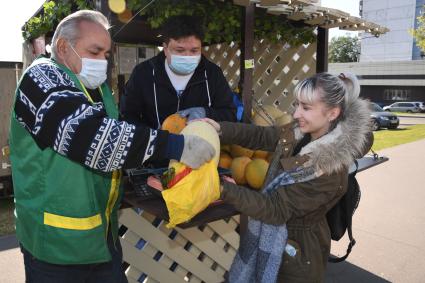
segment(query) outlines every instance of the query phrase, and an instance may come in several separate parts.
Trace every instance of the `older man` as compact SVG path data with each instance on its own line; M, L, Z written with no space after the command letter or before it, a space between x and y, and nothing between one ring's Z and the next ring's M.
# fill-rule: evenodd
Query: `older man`
M136 124L143 124L153 128L159 128L166 117L176 112L190 120L207 117L219 121L236 121L236 111L233 102L232 93L220 67L210 61L201 55L203 35L202 25L194 16L173 16L162 27L163 51L156 56L136 66L126 86L125 93L121 102L120 111L124 120Z
M121 267L122 255L117 233L118 228L117 214L121 193L119 186L120 173L119 169L137 167L149 160L173 158L195 168L212 158L214 150L208 142L198 137L174 135L161 131L116 120L118 113L111 92L105 83L107 63L111 45L111 40L108 32L109 24L101 13L93 11L79 11L67 17L59 23L52 40L52 59L39 58L25 71L16 92L16 99L11 120L10 142L12 169L16 203L16 224L17 236L23 251L27 282L127 282Z

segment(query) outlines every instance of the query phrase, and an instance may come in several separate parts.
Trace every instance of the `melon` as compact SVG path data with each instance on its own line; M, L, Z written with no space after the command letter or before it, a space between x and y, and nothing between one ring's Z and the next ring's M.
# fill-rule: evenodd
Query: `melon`
M264 159L264 161L267 157L269 153L268 151L256 150L255 150L253 155L252 157L253 159L257 158Z
M261 105L263 106L255 108L255 113L252 121L254 125L263 126L281 126L286 124L292 121L292 116L287 113L282 111L275 107L271 105Z
M226 144L227 145L221 145L221 151L226 151L224 152L230 153L231 152L230 145Z
M251 158L253 156L254 152L253 150L248 149L236 144L232 144L230 147L230 152L233 158L244 156Z
M238 157L233 159L232 163L230 168L232 177L238 185L243 185L247 183L245 176L245 169L247 165L247 164L251 162L251 158L244 156L240 157Z
M214 127L207 122L203 121L196 121L189 123L181 132L182 135L192 135L200 137L211 144L215 150L215 156L213 157L214 163L215 161L215 166L218 166L220 154L220 142L218 134Z
M163 122L161 128L162 130L166 130L171 133L174 134L179 134L186 126L186 118L181 117L178 113L174 113L166 118Z
M258 190L262 188L267 172L269 165L269 163L263 159L254 159L246 165L245 172L245 177L246 181L251 188Z

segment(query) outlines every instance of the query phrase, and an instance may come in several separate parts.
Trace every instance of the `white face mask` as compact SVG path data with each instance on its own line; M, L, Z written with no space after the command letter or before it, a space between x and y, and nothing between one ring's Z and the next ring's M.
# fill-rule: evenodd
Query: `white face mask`
M183 75L187 75L193 73L198 65L200 61L201 57L201 55L190 56L186 56L171 54L171 60L170 58L171 63L169 65L170 69L174 71L175 73Z
M107 60L103 59L97 59L83 58L76 52L74 48L70 45L75 54L80 58L82 62L82 66L81 70L79 74L77 74L77 78L82 82L84 86L90 89L95 89L99 87L107 78Z

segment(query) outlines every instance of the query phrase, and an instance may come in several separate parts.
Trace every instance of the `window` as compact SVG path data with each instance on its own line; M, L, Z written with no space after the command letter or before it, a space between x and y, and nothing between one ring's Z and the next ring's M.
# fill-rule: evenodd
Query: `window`
M384 100L393 101L403 101L410 100L411 94L411 90L407 89L385 89L384 92Z

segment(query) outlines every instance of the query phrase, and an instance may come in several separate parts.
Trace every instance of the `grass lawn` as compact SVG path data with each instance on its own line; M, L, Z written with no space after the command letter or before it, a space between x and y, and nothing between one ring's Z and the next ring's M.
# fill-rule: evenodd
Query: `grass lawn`
M411 117L409 116L413 117L417 116L421 117L425 115L425 113L415 113L399 112L390 112L399 116L407 116Z
M374 144L372 148L375 151L377 151L394 146L411 142L422 139L425 139L425 125L416 125L405 128L400 128L393 130L382 130L374 132Z
M14 220L14 205L13 198L10 198L6 199L0 199L0 236L11 234L15 233Z

